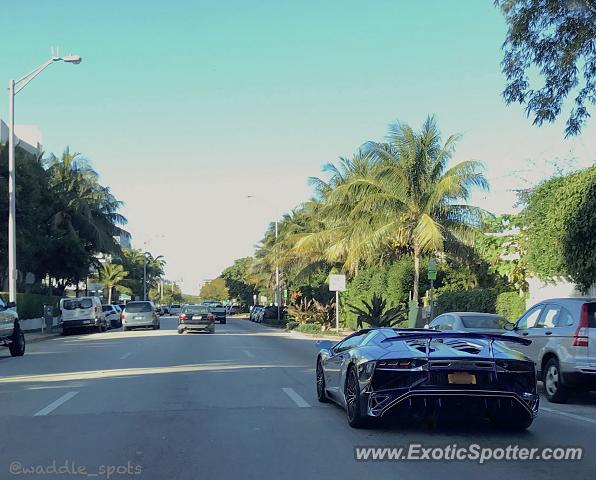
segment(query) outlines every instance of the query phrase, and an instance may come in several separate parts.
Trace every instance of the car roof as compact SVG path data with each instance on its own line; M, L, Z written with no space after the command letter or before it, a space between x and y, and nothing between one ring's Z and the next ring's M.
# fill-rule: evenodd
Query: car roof
M441 315L453 314L454 315L460 316L473 315L478 316L493 317L497 317L502 318L502 316L498 314L482 312L445 312Z
M553 298L543 299L537 302L536 303L535 305L544 303L555 302L596 302L596 298L594 297L563 297L561 298Z

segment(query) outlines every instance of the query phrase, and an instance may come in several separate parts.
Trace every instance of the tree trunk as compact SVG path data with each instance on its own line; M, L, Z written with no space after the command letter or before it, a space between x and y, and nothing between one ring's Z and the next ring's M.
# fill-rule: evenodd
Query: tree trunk
M413 299L418 305L419 301L419 293L420 271L420 250L417 246L414 249L414 276L413 295Z
M112 286L109 286L108 284L108 304L111 304L112 300Z

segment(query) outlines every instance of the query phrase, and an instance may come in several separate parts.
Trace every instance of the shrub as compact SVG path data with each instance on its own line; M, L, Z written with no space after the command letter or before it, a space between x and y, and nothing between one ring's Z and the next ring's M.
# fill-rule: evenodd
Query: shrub
M437 315L448 312L459 311L481 312L490 313L495 313L496 309L496 292L492 289L471 289L471 290L452 292L446 292L439 296L437 300Z
M303 333L320 333L322 330L321 325L313 323L303 323L305 324L300 324L296 326L295 330Z
M289 330L293 330L299 325L301 325L297 322L295 321L291 321L286 324L286 329Z
M502 316L512 322L516 321L525 311L525 300L516 292L504 292L497 296L496 303L496 313Z
M58 314L58 306L61 297L55 296L24 293L17 293L17 311L20 319L42 318L44 314L43 307L45 304L54 306L54 315ZM0 294L4 299L8 299L8 293L2 292Z

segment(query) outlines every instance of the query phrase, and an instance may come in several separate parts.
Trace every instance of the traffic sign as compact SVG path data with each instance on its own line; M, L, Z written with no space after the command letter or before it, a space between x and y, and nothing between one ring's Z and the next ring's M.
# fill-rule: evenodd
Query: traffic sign
M334 274L329 276L329 287L330 291L346 291L346 276L342 274Z
M431 280L436 280L437 276L437 265L436 260L432 259L429 261L428 268L428 279Z

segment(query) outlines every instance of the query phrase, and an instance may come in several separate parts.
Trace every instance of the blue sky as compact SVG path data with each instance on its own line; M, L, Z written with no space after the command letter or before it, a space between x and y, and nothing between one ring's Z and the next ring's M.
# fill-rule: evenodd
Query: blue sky
M137 247L148 241L149 250L167 256L169 278L184 279L184 290L195 294L199 281L216 276L236 258L250 254L270 220L310 196L306 177L319 174L322 164L353 153L364 141L382 139L388 123L398 119L418 127L428 114L435 114L445 136L455 132L464 134L454 158L483 160L492 188L490 193L475 196L474 202L499 213L512 209L513 190L552 174L554 164L591 165L596 157L596 129L592 121L581 137L565 141L562 122L536 129L519 106L506 107L500 95L504 82L499 65L505 30L503 19L491 0L415 1L383 0L343 1L157 1L139 0L91 2L30 0L11 4L11 15L2 15L3 36L15 43L4 51L0 69L0 82L21 76L49 57L50 45L84 56L79 66L54 64L17 96L16 122L40 126L46 151L59 154L66 145L85 155L125 205L124 211ZM0 102L0 117L6 118L7 101ZM211 236L199 235L199 227L211 231Z

